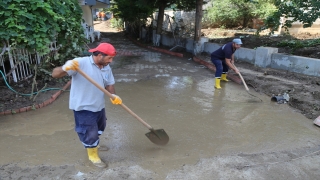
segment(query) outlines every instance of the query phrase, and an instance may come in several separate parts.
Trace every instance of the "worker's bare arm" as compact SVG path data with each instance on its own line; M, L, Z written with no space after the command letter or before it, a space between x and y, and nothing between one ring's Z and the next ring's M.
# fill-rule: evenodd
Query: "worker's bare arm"
M60 78L67 75L67 71L66 73L62 68L62 65L61 67L57 67L53 69L52 73L52 77L55 78Z

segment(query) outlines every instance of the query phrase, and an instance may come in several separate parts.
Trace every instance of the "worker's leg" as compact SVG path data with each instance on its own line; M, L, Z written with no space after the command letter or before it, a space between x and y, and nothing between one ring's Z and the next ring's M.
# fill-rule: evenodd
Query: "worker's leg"
M225 62L226 61L222 61L223 70L222 73L221 77L221 81L229 81L227 78L227 73L229 69L229 68Z
M89 160L95 165L99 167L106 167L106 164L102 162L98 154L98 149L97 147L99 143L99 135L101 135L105 128L106 122L105 111L104 109L98 112L93 112L84 110L82 111L74 111L75 121L76 127L75 125L75 130L78 134L79 139L87 150L88 156L89 156Z
M221 89L220 82L221 76L223 69L222 61L218 59L211 59L211 60L215 66L216 67L215 80L215 85L214 87L218 89Z

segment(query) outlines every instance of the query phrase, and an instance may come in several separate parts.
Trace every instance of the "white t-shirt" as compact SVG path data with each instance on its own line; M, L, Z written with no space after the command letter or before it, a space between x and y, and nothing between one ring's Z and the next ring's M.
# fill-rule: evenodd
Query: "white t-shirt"
M68 71L68 74L72 77L70 94L69 103L69 108L76 111L86 110L94 112L101 111L105 106L104 93L80 74L75 71ZM94 63L92 55L87 57L75 58L79 63L79 68L90 77L98 84L103 87L106 87L107 85L111 85L115 84L114 75L113 77L112 71L109 65L106 66L101 69Z

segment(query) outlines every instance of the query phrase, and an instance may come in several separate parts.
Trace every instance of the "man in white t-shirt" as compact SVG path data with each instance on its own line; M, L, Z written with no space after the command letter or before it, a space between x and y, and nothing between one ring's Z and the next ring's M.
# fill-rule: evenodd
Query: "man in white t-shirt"
M121 98L115 94L115 90L114 86L115 82L109 63L111 63L116 53L115 47L108 43L101 43L96 48L88 50L94 54L92 56L76 58L72 60L67 61L63 66L55 68L52 73L52 77L59 78L67 75L72 76L69 104L69 108L74 111L75 125L75 130L77 133L81 142L87 150L89 160L95 165L99 167L106 167L107 165L103 162L101 160L98 154L99 137L105 129L106 125L105 104L104 93L75 70L80 69L101 86L111 93L115 97L114 100L110 99L113 104L121 104L122 102Z

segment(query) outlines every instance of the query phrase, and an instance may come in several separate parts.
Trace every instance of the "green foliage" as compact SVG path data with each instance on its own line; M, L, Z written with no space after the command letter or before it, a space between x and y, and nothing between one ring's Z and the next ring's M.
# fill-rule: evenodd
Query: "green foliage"
M210 21L213 24L219 24L219 26L230 27L238 26L237 25L238 19L241 15L238 10L232 2L234 0L222 0L220 1L213 1L213 5L212 7L207 9L206 14L204 14L204 18L206 21Z
M111 2L113 4L110 10L113 14L115 18L120 18L127 22L134 22L142 20L146 20L146 18L150 17L154 11L155 10L154 3L154 2L146 0L115 0Z
M253 3L255 7L252 11L251 14L252 12L253 17L261 19L265 19L272 14L277 10L274 4L273 5L273 0L256 0L258 1L254 1Z
M258 0L254 1L242 0L213 0L209 3L212 3L212 7L208 8L204 16L204 22L210 23L212 25L224 26L228 28L237 27L240 25L246 28L250 22L255 18L263 19L268 16L276 10L272 3L268 0Z
M117 28L118 30L122 30L123 28L123 23L122 19L118 19L114 18L112 19L111 20L111 27L113 28Z
M171 5L173 8L173 10L179 10L190 11L195 10L196 6L196 1L198 0L173 0L169 1L166 2L168 2L167 7L169 7ZM203 4L206 4L206 1L203 1Z
M196 2L193 0L159 0L155 1L145 0L114 0L111 2L112 6L110 10L113 14L115 18L119 18L123 19L124 22L128 22L130 24L138 27L146 23L147 19L148 18L152 17L153 13L157 10L159 9L160 4L164 3L166 7L170 7L173 5L174 10L194 10L195 8Z
M277 44L278 47L288 47L292 49L293 51L299 48L307 47L311 47L315 46L320 45L320 39L313 39L311 40L302 40L304 41L298 40L286 40L282 41Z
M271 15L270 16L267 20L266 23L268 28L271 28L271 30L275 30L279 27L280 23L280 19L281 17L285 17L286 19L283 25L286 28L291 27L293 22L298 21L302 22L304 28L309 27L320 17L320 4L319 0L293 0L287 1L279 0L275 0L275 3L274 3L278 10Z
M291 39L289 40L284 40L278 43L277 46L280 47L286 47L290 48L291 53L294 53L295 50L306 47L314 47L318 45L320 45L320 39L316 39L300 40Z
M52 0L1 0L0 5L0 30L0 41L4 41L15 47L21 48L25 48L29 50L34 50L42 54L46 54L50 51L49 44L56 39L57 43L60 47L59 53L64 55L59 57L67 57L79 51L79 46L83 44L85 41L83 30L81 26L82 11L77 0L66 0L62 1ZM57 64L62 63L58 61Z
M115 27L118 27L123 26L123 22L124 22L128 23L125 25L129 25L128 29L127 29L131 35L136 36L139 34L140 28L142 25L146 24L147 20L147 18L152 17L152 15L155 10L154 3L153 1L145 0L113 0L112 3L110 10L113 14L113 16L117 20L113 21Z

